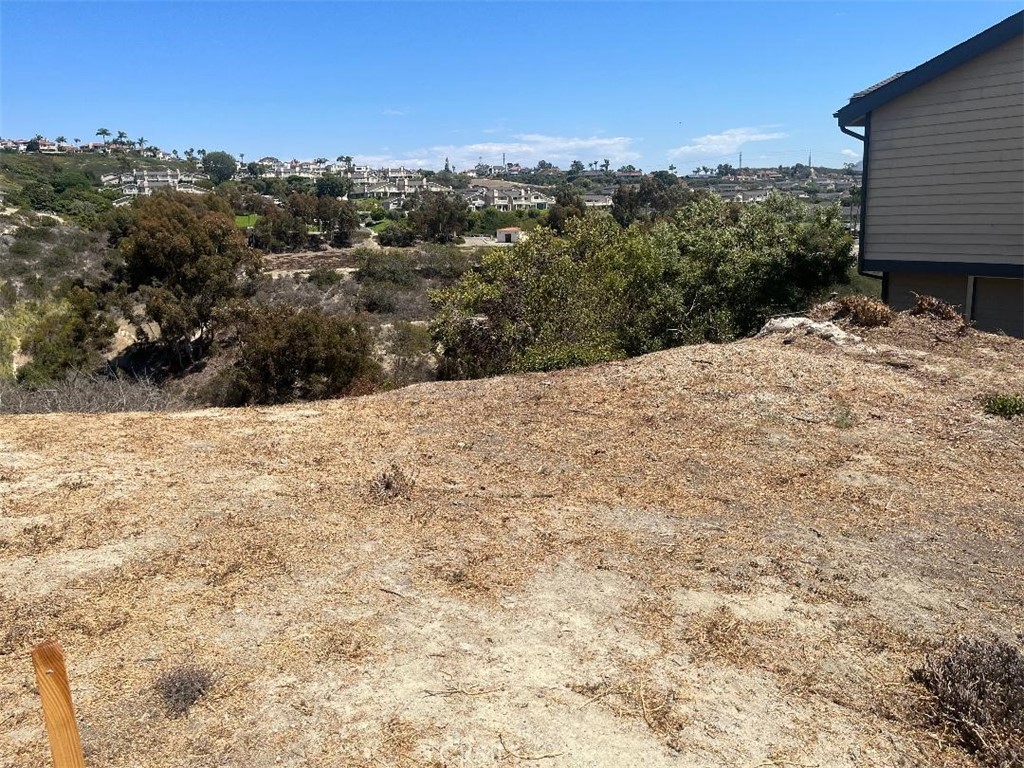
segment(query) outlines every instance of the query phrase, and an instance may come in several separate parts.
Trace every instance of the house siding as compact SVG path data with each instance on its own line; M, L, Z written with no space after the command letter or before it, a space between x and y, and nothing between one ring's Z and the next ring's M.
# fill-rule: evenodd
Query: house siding
M1024 337L1024 280L1004 279L980 277L975 279L973 309L975 327L981 330L1006 333L1013 336Z
M1018 36L871 112L868 203L866 213L863 269L872 270L872 263L911 262L917 293L938 293L922 286L922 271L942 269L942 263L979 264L979 275L995 265L1024 270L1024 49ZM975 301L976 314L988 312L988 301L1001 300L1024 285L1019 280L1013 288L987 286ZM891 299L896 307L905 275L893 271ZM940 280L949 289L964 282L964 277L950 277ZM963 306L965 285L953 303Z
M886 301L894 310L901 311L913 308L917 301L917 295L932 296L958 308L962 314L965 310L967 296L968 278L964 276L933 273L915 273L889 272L886 277Z

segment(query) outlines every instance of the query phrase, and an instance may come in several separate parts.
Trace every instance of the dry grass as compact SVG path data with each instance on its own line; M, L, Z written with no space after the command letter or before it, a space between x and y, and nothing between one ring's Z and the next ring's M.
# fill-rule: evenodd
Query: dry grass
M751 664L758 658L756 651L749 641L754 633L763 633L764 628L740 619L728 607L722 606L709 614L696 616L689 619L682 635L683 639L694 649L694 655L699 659L714 659L739 667Z
M678 711L678 693L656 682L647 674L635 673L623 678L583 684L577 683L569 685L570 690L585 697L584 707L597 703L613 712L616 716L640 720L670 748L677 749L680 745L680 733L689 720Z
M945 321L951 321L962 320L963 317L958 308L932 296L915 294L916 300L915 306L912 310L914 314L924 314L931 315Z
M84 374L76 374L65 380L52 382L44 386L32 388L6 381L0 380L0 414L75 413L91 413L182 410L192 407L179 397L144 379L113 378Z
M879 299L862 295L850 295L837 298L830 305L834 307L831 319L838 319L847 318L851 324L862 327L870 327L887 326L893 322L897 315L891 308Z
M938 318L901 314L893 324L865 330L866 343L840 349L813 336L692 347L574 371L419 386L371 397L271 408L157 413L22 416L0 418L0 681L0 766L26 768L46 761L46 745L26 658L34 642L56 636L65 648L79 712L98 765L188 768L193 765L343 765L500 764L542 755L545 766L771 765L771 759L806 765L971 765L972 758L908 716L898 703L924 693L905 673L946 635L1024 627L1023 422L983 417L976 404L984 392L1024 392L1024 342L970 331L960 338ZM152 680L184 658L229 671L181 718L153 717Z

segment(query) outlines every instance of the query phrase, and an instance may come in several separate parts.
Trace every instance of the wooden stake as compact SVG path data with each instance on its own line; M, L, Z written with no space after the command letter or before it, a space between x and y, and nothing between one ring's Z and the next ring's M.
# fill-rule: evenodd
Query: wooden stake
M31 652L54 764L54 768L86 768L72 702L69 682L61 646L54 640L36 646Z

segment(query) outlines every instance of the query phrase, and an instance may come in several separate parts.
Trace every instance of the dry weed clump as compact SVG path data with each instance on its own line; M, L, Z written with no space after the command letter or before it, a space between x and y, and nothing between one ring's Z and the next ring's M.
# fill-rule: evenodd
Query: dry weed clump
M693 617L683 635L685 640L706 655L723 660L735 666L742 666L751 661L754 651L746 636L757 629L750 623L739 618L728 607L722 606L708 614Z
M415 485L415 475L406 471L396 462L392 462L389 468L379 473L370 483L370 494L377 502L384 503L400 498L410 498Z
M1000 768L1024 765L1024 657L1018 648L1000 639L961 636L943 654L927 657L923 666L913 671L913 679L923 684L932 695L929 716L933 723L949 731L967 751L974 754L983 764Z
M898 315L885 303L877 299L862 295L851 295L837 298L833 303L834 309L832 320L846 318L854 325L864 327L888 326Z
M183 665L171 669L160 675L154 686L170 716L175 717L185 714L213 685L213 675L208 669L195 665Z
M915 293L916 303L911 313L917 315L928 314L946 321L962 321L963 318L960 312L956 307L941 300L935 297L924 295L920 295Z
M667 746L676 750L680 749L680 733L688 721L676 711L677 695L675 691L666 689L646 677L633 676L613 682L609 681L584 684L570 684L569 689L587 698L583 707L598 701L619 716L641 718L652 732L663 738Z
M113 378L84 374L75 374L63 380L51 382L44 386L32 387L0 380L0 414L75 413L99 413L141 411L167 411L184 410L193 407L177 396L161 388L148 379Z

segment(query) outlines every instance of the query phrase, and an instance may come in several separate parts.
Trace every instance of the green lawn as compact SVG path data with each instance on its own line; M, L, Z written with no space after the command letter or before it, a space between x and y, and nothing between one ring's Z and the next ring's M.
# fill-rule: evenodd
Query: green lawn
M244 229L253 226L259 217L258 214L250 214L246 215L235 215L235 222L237 226Z

